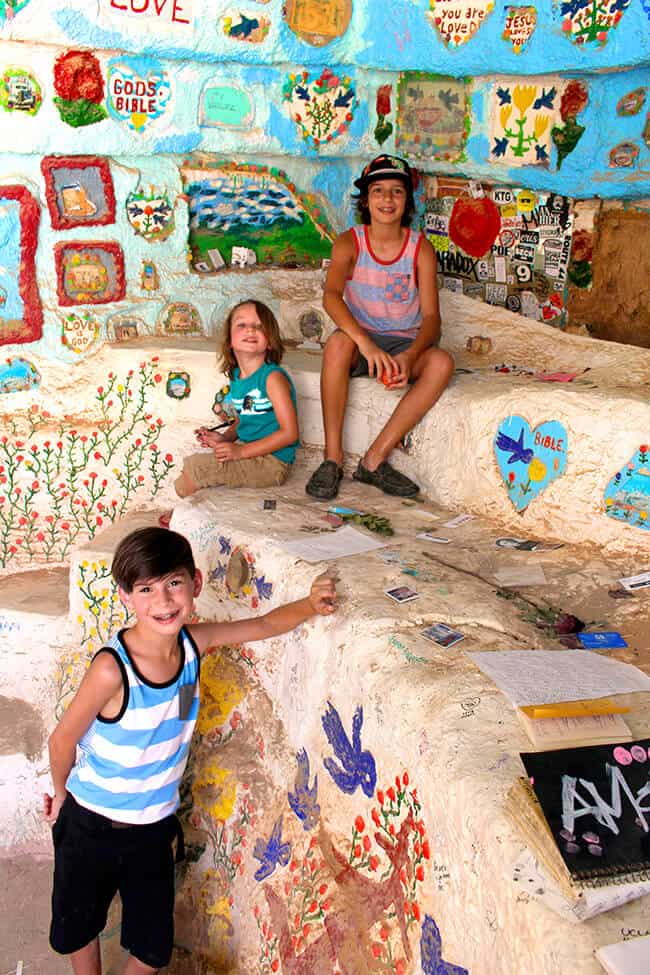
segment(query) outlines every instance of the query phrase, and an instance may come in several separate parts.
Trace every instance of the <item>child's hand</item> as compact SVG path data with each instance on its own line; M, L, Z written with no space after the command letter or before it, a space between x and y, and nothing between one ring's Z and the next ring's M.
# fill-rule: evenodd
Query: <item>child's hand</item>
M237 460L242 458L242 454L243 444L235 443L225 441L214 445L214 454L217 459L223 462L227 462L233 460Z
M194 432L200 445L207 448L213 448L224 440L219 432L211 431L205 427L201 427Z
M43 796L43 813L45 821L50 825L54 825L58 817L61 808L65 800L65 796L61 797L56 795L53 797L46 793Z
M388 389L397 389L405 387L408 383L411 372L411 361L405 353L398 353L393 359L395 368L388 383L386 383Z
M321 575L314 580L310 589L309 600L316 614L323 615L331 614L335 611L337 598L335 585L336 579L330 576L325 575Z

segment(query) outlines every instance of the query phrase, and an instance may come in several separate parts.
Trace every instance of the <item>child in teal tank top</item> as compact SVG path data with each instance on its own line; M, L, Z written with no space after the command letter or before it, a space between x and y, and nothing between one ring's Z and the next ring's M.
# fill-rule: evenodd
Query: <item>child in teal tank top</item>
M174 484L180 498L190 495L200 488L219 485L230 487L267 487L284 483L293 464L299 435L294 384L288 374L279 366L284 350L276 317L264 303L251 299L238 303L227 316L220 353L221 363L231 384L217 392L213 410L222 421L221 428L200 427L196 432L198 443L212 452L195 453L184 459L183 472ZM164 515L160 524L168 525L170 516Z

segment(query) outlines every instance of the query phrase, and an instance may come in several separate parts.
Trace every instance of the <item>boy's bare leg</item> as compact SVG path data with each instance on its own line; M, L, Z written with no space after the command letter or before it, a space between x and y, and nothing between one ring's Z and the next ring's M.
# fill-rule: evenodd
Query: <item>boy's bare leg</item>
M362 461L367 470L373 471L388 457L390 453L404 437L437 401L448 384L454 369L454 359L445 351L438 348L428 348L418 359L412 371L415 381L402 398L385 426L368 449Z
M130 955L124 970L123 975L154 975L160 970L157 968L153 968L139 961L131 955Z
M356 344L344 333L339 331L334 333L326 343L321 373L321 398L325 443L324 459L334 461L337 465L342 466L343 459L342 436L349 385L349 371L358 353Z
M102 972L99 939L97 938L83 948L71 954L70 958L74 975L101 975Z

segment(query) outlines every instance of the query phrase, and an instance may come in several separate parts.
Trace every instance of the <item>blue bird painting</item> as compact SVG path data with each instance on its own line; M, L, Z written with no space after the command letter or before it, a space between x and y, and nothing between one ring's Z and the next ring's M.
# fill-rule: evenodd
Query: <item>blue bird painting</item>
M425 914L420 943L422 972L426 975L468 975L468 971L464 968L443 960L441 938L440 932L436 923L431 916Z
M302 749L296 756L298 766L294 786L294 792L288 792L288 802L295 815L302 821L304 830L309 831L317 825L320 817L320 806L317 801L318 787L318 778L315 774L313 785L309 787L310 767L309 758L306 750Z
M258 838L255 843L253 851L254 858L260 861L261 865L254 874L254 878L259 882L269 877L278 865L285 866L289 861L291 853L291 844L282 842L282 814L274 824L269 841Z
M520 462L527 465L534 458L534 450L524 447L524 429L521 427L518 439L516 440L501 432L497 435L496 446L498 449L511 454L507 462L509 464Z
M361 748L361 730L363 722L363 713L361 705L356 709L352 721L352 742L348 738L336 709L328 701L328 710L322 715L322 724L328 740L333 749L340 766L330 756L324 759L325 767L338 787L345 793L353 794L359 785L367 797L373 797L377 780L376 764L374 758L370 752Z

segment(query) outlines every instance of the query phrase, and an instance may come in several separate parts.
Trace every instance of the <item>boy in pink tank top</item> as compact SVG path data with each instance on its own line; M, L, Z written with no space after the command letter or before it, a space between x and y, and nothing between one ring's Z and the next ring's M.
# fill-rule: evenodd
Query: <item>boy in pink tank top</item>
M338 327L325 346L321 376L321 395L325 440L324 460L308 481L305 491L316 498L329 499L336 497L343 474L342 436L350 377L370 376L392 389L409 388L359 463L352 478L378 487L387 494L411 498L419 492L418 485L387 463L390 453L439 398L449 381L455 365L451 355L437 347L441 333L434 249L421 233L409 229L414 207L412 171L406 161L383 153L367 165L355 185L359 191L357 209L363 224L341 234L334 243L324 291L324 308Z

